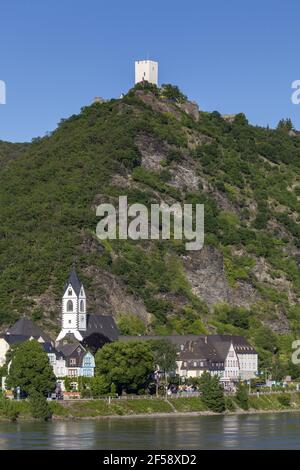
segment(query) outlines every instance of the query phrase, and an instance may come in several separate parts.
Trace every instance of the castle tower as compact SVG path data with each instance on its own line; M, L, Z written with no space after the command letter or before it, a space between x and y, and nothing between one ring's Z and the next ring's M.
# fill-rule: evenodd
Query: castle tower
M60 341L62 339L68 334L73 334L80 342L83 338L79 331L86 331L87 323L86 316L86 297L84 288L77 274L75 267L73 267L64 288L64 293L62 299L62 329L58 336L56 341Z
M140 82L147 81L157 86L158 86L158 62L157 62L150 60L142 60L140 61L135 61L135 84L136 84Z

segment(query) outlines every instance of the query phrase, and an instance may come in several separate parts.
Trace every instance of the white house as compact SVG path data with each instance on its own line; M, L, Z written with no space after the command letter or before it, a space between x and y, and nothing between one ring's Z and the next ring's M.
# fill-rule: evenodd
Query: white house
M18 343L26 341L35 339L42 344L47 343L51 343L51 338L45 333L35 324L29 319L22 317L11 327L3 334L0 337L0 366L4 365L6 361L6 354L12 345Z

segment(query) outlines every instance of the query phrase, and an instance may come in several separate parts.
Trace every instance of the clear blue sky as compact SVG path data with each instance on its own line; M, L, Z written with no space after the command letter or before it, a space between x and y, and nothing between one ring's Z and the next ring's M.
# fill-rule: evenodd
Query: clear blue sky
M7 84L7 105L0 105L0 140L27 141L54 129L59 120L79 111L81 107L90 103L97 94L105 98L118 97L134 84L134 59L152 58L159 61L159 83L175 83L192 99L197 101L201 109L209 111L217 110L223 113L245 112L251 123L274 126L281 117L291 117L296 127L300 130L300 107L291 103L291 82L300 78L299 50L300 46L300 2L296 0L185 0L150 0L106 0L0 0L0 78Z

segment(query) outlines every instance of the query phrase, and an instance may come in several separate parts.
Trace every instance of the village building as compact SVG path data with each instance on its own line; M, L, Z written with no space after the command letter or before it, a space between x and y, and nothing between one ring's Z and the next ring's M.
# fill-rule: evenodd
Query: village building
M200 377L205 371L213 375L217 375L224 386L235 383L239 380L248 380L255 377L258 372L258 356L255 350L244 337L240 336L215 334L209 335L192 335L146 336L120 336L115 321L111 315L87 314L87 300L84 287L77 274L75 267L73 267L64 288L62 299L62 319L61 330L55 342L34 323L30 319L22 317L0 337L0 367L6 363L6 354L14 344L29 340L35 340L39 342L48 356L51 365L59 383L65 377L75 378L80 377L93 377L95 369L94 353L105 344L114 341L146 341L152 339L167 339L177 346L178 351L175 374L183 379L191 377Z
M61 330L56 339L56 345L60 345L64 344L64 340L76 342L80 342L94 353L106 343L118 340L118 330L112 315L92 314L87 313L87 301L84 287L77 274L74 266L71 271L68 279L65 285L62 300L62 325Z
M56 363L54 367L54 372L57 377L94 377L95 362L94 357L91 352L86 350L80 342L63 345L59 350L57 354L57 358Z
M245 338L241 336L225 335L191 335L147 336L119 336L120 341L159 339L167 339L177 346L178 350L177 365L176 374L183 378L194 377L200 377L205 370L213 375L217 374L224 385L236 382L239 380L248 380L257 376L258 372L258 354Z
M224 373L224 361L213 346L203 339L199 339L197 340L189 340L182 346L178 356L176 373L181 377L200 377L204 371L208 372L212 375L217 375L221 378Z
M22 317L11 327L7 330L4 334L0 335L0 366L4 365L6 361L6 354L12 345L26 341L31 340L35 340L42 344L47 343L51 344L51 338L45 333L34 323L29 319Z

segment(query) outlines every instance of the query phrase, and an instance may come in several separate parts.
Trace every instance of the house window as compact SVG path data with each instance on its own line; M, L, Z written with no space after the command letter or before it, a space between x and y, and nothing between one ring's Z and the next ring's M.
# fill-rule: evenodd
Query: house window
M90 366L91 364L91 357L90 356L86 356L84 361L86 366Z
M70 358L70 365L76 365L76 358Z
M68 300L67 305L67 311L69 312L73 312L73 302L70 300Z

